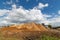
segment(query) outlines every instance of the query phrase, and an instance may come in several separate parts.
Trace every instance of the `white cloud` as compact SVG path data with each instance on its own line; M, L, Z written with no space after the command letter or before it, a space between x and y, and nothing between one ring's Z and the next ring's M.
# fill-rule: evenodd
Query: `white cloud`
M60 16L58 16L54 17L51 15L43 14L41 10L42 9L45 7L48 7L48 3L46 4L38 3L40 4L32 9L26 10L28 9L26 9L22 6L21 5L18 9L16 6L16 4L12 5L12 10L10 10L2 9L4 10L0 9L0 16L2 16L6 13L7 13L9 14L5 17L1 19L0 18L1 23L0 24L6 25L7 24L15 24L19 23L32 22L33 21L34 22L41 23L45 23L46 25L49 24L53 25L55 23L59 23L60 21ZM58 14L60 14L60 11L58 11ZM53 17L54 18L51 18L49 17ZM50 18L50 19L46 19L48 18Z
M45 15L42 16L47 17L52 17L52 15L43 14Z
M43 3L39 3L38 8L43 9L41 8L48 7L48 3L44 4Z
M16 9L16 5L14 3L12 6L12 9L16 10L14 9Z
M59 9L58 14L60 14L60 10Z
M52 15L52 18L51 18L42 22L46 23L44 24L50 24L54 27L60 26L60 16L53 17Z
M26 21L27 23L27 19L29 21L42 20L44 20L43 14L42 14L41 10L35 9L34 8L29 10L24 9L22 6L20 8L16 9L14 5L14 9L13 7L11 11L10 10L8 17L7 15L8 19L5 19L11 22L12 21L16 22L17 21L17 23L21 22L25 22ZM18 19L19 20L17 20L17 19Z
M8 10L4 9L6 10L1 10L1 14L0 15L2 15L8 12L8 15L2 19L0 19L1 21L0 25L1 23L4 24L12 24L21 23L30 22L34 21L32 22L43 23L48 24L50 22L47 18L47 17L51 17L51 15L43 14L41 10L42 8L47 7L48 7L48 4L46 4L38 3L40 4L32 9L27 10L22 6L21 6L18 8L17 9L15 4L13 5L12 6L12 10ZM4 11L4 12L3 13L3 11Z
M0 9L0 16L3 16L4 14L9 12L9 10L4 9Z
M17 23L21 23L34 21L35 22L39 21L43 21L47 20L45 16L43 14L40 9L36 8L35 10L35 8L27 10L25 9L21 6L18 8L17 9L15 4L13 5L12 6L12 10L9 10L8 14L10 14L8 16L4 18L4 21L1 21L5 23L8 22L8 24ZM7 10L6 9L6 11L7 11ZM5 13L5 12L4 11L4 13Z
M53 22L51 23L56 22L60 22L60 16L59 16L49 19Z

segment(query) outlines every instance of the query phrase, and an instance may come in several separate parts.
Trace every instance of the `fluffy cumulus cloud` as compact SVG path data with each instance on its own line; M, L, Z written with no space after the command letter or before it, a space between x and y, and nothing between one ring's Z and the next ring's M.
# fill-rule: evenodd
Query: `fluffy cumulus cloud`
M60 15L60 10L58 11L58 14L53 17L52 15L43 14L41 10L44 9L45 7L48 7L49 5L47 2L46 4L40 3L38 5L32 8L33 8L28 10L24 8L23 6L19 6L19 8L17 8L16 4L13 4L13 1L11 0L9 2L7 1L6 4L9 4L10 5L11 4L12 5L12 9L11 10L4 9L2 10L2 9L0 9L0 20L1 22L0 22L0 25L9 25L9 24L20 24L20 23L26 23L27 22L45 23L47 25L47 24L50 24L54 26L59 26L60 25L60 16L59 15ZM18 2L18 0L15 1ZM29 0L26 0L28 2ZM37 2L38 0L36 0ZM3 18L1 18L2 16ZM3 11L5 11L3 12ZM13 5L12 5L13 4ZM7 14L7 15L6 15ZM6 15L6 16L5 15ZM4 17L3 16L4 16Z
M33 7L36 9L40 9L40 10L46 7L48 7L48 3L44 4L43 3L39 3L38 6Z
M10 11L5 9L0 9L0 16L2 16L6 13Z
M0 18L1 22L0 24L16 24L28 22L34 22L41 23L45 23L45 21L47 25L48 24L47 17L51 17L46 14L43 14L41 10L43 8L48 6L48 4L45 4L39 3L39 5L31 9L27 10L22 6L18 6L20 7L18 9L15 4L13 6L12 4L12 9L10 10L5 10L7 9L1 10L0 11L0 17L2 14L2 17L5 13L9 14L7 16L1 19ZM4 12L3 13L3 11L4 11ZM46 15L47 15L47 16L46 17Z
M19 6L19 8L17 8L16 4L14 4L12 5L12 9L10 10L4 9L0 9L0 22L1 20L0 25L5 25L14 24L18 24L22 23L31 22L41 23L45 23L46 25L49 24L54 25L52 26L57 25L58 25L59 21L60 23L60 16L58 16L51 18L53 16L51 15L43 14L41 10L42 9L46 7L48 7L48 3L44 4L43 3L39 3L39 4L31 9L28 10L23 7L24 6ZM60 11L58 11L58 14L60 14ZM4 16L4 17L1 18L1 16ZM50 19L48 19L49 17ZM57 24L55 24L56 22ZM5 15L6 15L7 16L5 16Z
M55 25L52 23L56 23L60 22L60 16L57 16L52 18L52 15L43 14L41 10L42 9L46 7L48 7L48 3L44 4L43 3L39 3L39 4L31 9L28 10L23 7L24 6L19 6L19 8L17 8L16 4L14 4L12 5L12 9L11 10L3 9L4 10L0 9L0 22L1 20L0 25L4 24L3 25L16 24L24 23L28 22L32 22L41 23L45 23L47 25L48 24ZM58 14L60 14L60 11L58 11ZM4 17L1 18L1 16L4 16ZM5 15L6 15L7 16L5 16ZM48 19L49 18L51 19Z
M48 7L48 3L44 4L43 3L39 3L39 5L37 7L41 9L45 7Z

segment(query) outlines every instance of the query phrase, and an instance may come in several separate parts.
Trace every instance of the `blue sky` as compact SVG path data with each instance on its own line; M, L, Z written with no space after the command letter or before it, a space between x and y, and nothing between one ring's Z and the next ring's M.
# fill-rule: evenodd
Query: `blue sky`
M16 0L12 0L12 1L14 2L10 5L8 3L4 4L6 2L10 2L11 0L3 0L2 1L0 0L0 9L7 9L11 8L11 5L14 3L18 6L22 5L25 9L29 9L33 8L33 7L38 5L39 2L40 4L40 2L44 4L46 3L50 4L48 5L50 6L42 10L43 12L48 14L49 12L49 14L56 13L57 13L58 10L60 10L60 0L27 0L29 1L23 0L18 0L19 2L14 1Z
M0 19L1 23L0 24L6 25L7 24L15 24L27 22L33 22L31 21L35 22L40 23L50 24L54 26L55 25L56 26L60 26L59 23L60 23L59 19L60 21L60 0L0 0ZM21 15L21 13L22 13L22 14ZM20 20L17 20L18 19Z

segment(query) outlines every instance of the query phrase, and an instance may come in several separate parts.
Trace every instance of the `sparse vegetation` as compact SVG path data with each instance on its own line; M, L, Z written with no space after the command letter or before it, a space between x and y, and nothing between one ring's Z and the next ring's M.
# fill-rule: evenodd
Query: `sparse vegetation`
M45 35L42 35L42 37L35 40L60 40L59 38L49 36Z
M52 28L52 26L50 25L47 26L50 28Z

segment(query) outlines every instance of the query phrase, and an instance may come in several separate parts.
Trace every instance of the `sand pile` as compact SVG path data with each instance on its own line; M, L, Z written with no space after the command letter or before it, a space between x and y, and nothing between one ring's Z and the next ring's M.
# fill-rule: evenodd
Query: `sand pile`
M10 31L14 31L12 30L17 31L15 30L20 31L47 31L47 30L43 25L34 23L33 21L32 23L28 23L15 25L12 25L8 27L4 28L2 28L2 31L9 30Z

